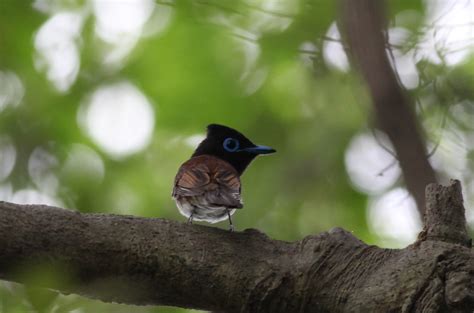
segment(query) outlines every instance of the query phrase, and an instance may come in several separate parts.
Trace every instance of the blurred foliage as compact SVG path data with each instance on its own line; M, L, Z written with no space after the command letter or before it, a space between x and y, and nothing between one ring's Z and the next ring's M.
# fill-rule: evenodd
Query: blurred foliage
M237 213L234 219L237 229L257 228L277 239L294 240L338 226L353 231L356 236L372 245L385 243L368 225L366 209L371 198L378 195L365 192L352 183L346 169L345 154L350 141L356 134L370 133L373 126L370 103L364 84L356 73L349 68L334 66L328 43L339 44L340 38L329 37L328 30L337 23L337 2L331 0L267 1L168 0L138 1L134 5L147 5L148 14L143 24L132 32L113 34L108 38L101 33L97 15L109 5L119 5L123 1L51 0L24 1L4 0L0 2L0 159L0 200L55 203L84 212L107 212L183 220L170 197L174 176L179 165L189 157L208 123L221 123L239 129L256 142L275 147L279 153L255 161L243 177L244 210ZM406 91L416 100L417 113L425 129L436 168L442 177L455 177L463 181L467 203L474 207L473 109L474 93L474 58L472 54L459 63L451 64L444 57L453 51L435 50L441 61L419 58L414 63L418 82ZM134 153L119 157L104 148L81 122L88 103L98 89L125 82L140 91L152 105L155 121L150 142ZM165 308L139 308L98 302L75 296L56 296L5 282L0 285L0 312L31 312L183 312L187 310ZM389 1L389 27L401 29L408 35L392 46L400 56L419 51L434 25L425 23L428 3L417 0ZM63 77L56 77L41 50L40 33L53 18L69 12L80 18L77 35L70 23L49 32L45 38L60 69L68 68L68 52L77 53L77 74L73 69ZM14 167L9 171L3 143L14 147ZM403 185L401 178L397 178L386 191ZM116 24L135 22L120 16L115 19ZM35 191L26 197L22 190ZM451 154L464 155L452 160ZM227 228L226 222L216 226Z

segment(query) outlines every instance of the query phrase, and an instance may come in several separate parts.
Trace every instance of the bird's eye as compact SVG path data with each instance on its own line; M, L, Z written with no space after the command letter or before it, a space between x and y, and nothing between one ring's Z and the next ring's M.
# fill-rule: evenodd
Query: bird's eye
M231 138L226 138L223 143L223 147L226 151L231 152L236 152L239 148L239 142L237 139Z

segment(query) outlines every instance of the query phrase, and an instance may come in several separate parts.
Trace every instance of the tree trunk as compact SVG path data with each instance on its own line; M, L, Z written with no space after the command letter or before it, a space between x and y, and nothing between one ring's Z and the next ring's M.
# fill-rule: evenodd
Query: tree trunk
M401 168L406 186L415 199L419 212L423 215L425 209L424 196L424 189L428 184L437 182L434 171L427 159L427 155L422 134L414 113L414 105L399 84L387 56L385 44L387 40L385 29L384 0L341 0L341 17L344 33L350 48L351 56L360 71L368 86L373 104L377 126L386 133L393 145Z
M61 280L38 282L39 286L106 301L140 305L167 305L225 312L471 312L474 308L474 254L467 233L460 185L457 180L447 187L432 185L427 188L427 200L426 225L417 242L401 250L384 249L364 244L347 231L338 228L291 243L271 239L259 231L251 229L232 233L221 229L181 223L167 220L103 214L84 214L54 207L0 202L0 278L23 283L26 279L21 273L26 268L40 265L61 270Z

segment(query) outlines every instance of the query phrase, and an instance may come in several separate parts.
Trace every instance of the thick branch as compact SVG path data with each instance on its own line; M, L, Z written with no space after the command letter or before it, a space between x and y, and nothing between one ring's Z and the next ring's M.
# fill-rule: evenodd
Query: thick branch
M40 286L108 301L141 305L168 305L226 312L437 312L444 311L471 312L474 305L474 253L470 248L449 242L440 237L432 237L401 250L382 249L364 244L343 229L336 229L292 243L272 240L254 229L233 233L214 228L163 220L103 214L83 214L53 207L37 205L22 205L0 202L0 277L7 280L29 282L21 272L32 266L44 265L50 268L63 269L62 281L45 280ZM430 210L426 214L440 215L440 209ZM456 197L456 189L446 191Z
M374 107L378 126L387 134L395 149L404 177L407 188L414 197L421 213L424 213L424 189L427 184L436 182L435 173L427 159L427 155L420 129L417 124L411 101L399 84L391 67L385 50L384 21L383 0L342 0L342 21L352 56L368 85Z
M0 276L6 279L18 280L14 275L23 267L40 264L66 269L73 283L69 286L45 286L107 301L141 305L158 304L214 310L224 308L230 311L237 311L246 300L243 296L259 276L281 271L286 263L291 249L290 244L278 241L272 241L259 232L229 233L216 228L189 225L167 220L100 214L84 214L53 207L37 205L19 205L2 202L0 206Z

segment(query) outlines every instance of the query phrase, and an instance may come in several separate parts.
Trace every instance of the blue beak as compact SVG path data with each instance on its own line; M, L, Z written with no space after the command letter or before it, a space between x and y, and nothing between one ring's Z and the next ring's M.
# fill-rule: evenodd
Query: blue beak
M256 154L270 154L276 152L276 150L272 148L267 146L258 145L254 147L245 148L240 151L244 151Z

